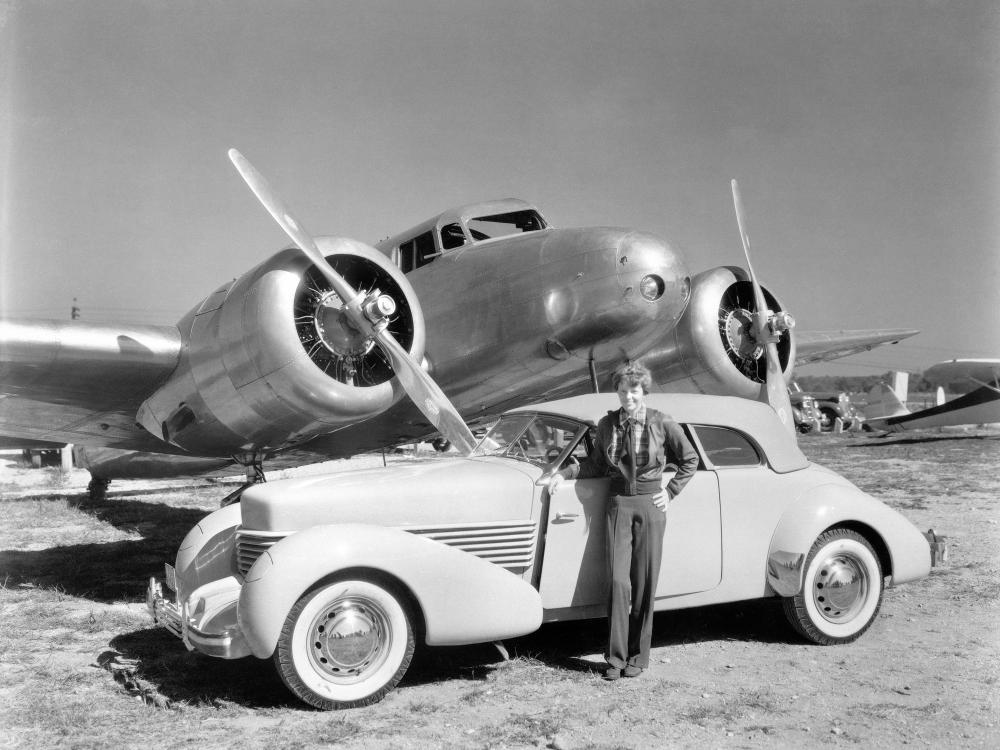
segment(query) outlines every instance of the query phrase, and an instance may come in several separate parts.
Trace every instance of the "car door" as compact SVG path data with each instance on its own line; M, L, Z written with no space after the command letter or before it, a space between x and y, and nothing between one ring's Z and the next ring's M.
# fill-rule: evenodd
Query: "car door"
M545 609L604 607L607 595L606 533L606 510L609 480L601 478L567 481L549 501L543 562L539 587ZM721 581L722 561L720 507L718 481L715 473L701 466L681 494L671 502L668 509L661 572L657 590L657 599L714 588ZM672 476L673 472L664 474L664 486ZM584 457L587 451L581 447L579 454Z

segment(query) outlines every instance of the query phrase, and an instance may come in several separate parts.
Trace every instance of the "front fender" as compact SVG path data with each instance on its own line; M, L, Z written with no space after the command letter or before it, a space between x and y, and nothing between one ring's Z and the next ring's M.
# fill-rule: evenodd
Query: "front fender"
M780 596L794 596L801 590L806 556L818 536L827 529L836 526L854 528L868 537L877 551L881 540L889 557L892 585L924 577L929 573L931 564L930 547L925 537L901 514L855 487L829 483L813 489L790 506L782 516L772 536L767 561L767 580L772 589ZM872 539L870 533L860 527L867 527L880 539Z
M347 568L366 568L380 571L397 579L408 589L420 607L426 628L427 645L454 645L483 642L522 635L538 629L542 619L542 603L538 592L523 580L496 565L468 553L398 529L362 524L342 524L313 527L282 539L263 554L249 570L239 598L238 621L254 655L265 659L274 652L285 618L296 601L317 582Z
M183 601L195 590L206 583L236 575L235 552L235 532L241 521L241 506L237 503L212 512L188 532L180 546L175 561L178 601Z

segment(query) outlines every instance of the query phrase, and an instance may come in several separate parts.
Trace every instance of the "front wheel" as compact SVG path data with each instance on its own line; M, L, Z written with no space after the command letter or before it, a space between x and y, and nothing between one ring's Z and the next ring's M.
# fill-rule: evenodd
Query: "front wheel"
M832 408L826 407L820 407L820 431L825 432L833 431L838 414Z
M783 599L785 613L795 630L809 640L824 645L846 643L856 640L870 627L880 608L883 589L883 574L878 558L869 542L859 534L849 529L837 528L826 531L816 539L807 557L803 587L797 595Z
M302 596L292 608L285 620L274 656L274 663L285 685L304 702L324 710L359 707L377 702L395 687L409 666L414 650L414 635L407 609L395 592L367 580L344 580L315 588Z

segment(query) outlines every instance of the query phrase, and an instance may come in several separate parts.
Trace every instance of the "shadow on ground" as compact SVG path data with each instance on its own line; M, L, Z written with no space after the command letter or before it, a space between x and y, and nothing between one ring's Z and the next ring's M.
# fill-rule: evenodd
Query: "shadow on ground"
M260 660L253 657L230 661L210 658L186 650L179 639L159 628L148 628L115 637L109 645L126 658L139 661L139 675L171 702L220 706L231 702L248 708L298 708L309 710L285 688L270 660ZM715 640L778 643L798 642L782 614L780 602L770 600L705 607L656 615L653 648ZM584 674L599 674L605 664L592 656L603 652L606 629L605 619L547 624L533 634L504 642L511 658L529 658L553 668ZM499 650L489 643L458 647L420 648L399 687L403 688L459 680L482 682L504 665Z
M43 550L0 550L0 579L9 587L26 584L59 590L71 595L103 602L134 601L144 598L146 583L150 576L162 577L164 562L173 562L183 537L207 514L204 510L133 500L131 494L121 500L109 500L94 506L83 501L86 496L69 498L80 510L103 522L127 532L141 535L142 539L54 546ZM46 494L27 498L34 500L65 500L67 496Z

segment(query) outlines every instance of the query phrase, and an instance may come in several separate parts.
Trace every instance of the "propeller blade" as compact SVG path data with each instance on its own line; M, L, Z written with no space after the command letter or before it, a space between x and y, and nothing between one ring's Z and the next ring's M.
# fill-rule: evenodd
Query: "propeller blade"
M760 333L760 324L757 318L763 318L766 326L766 303L762 289L759 284L752 266L750 254L751 245L742 201L737 181L733 179L731 183L734 204L739 230L754 294L756 307L755 322L755 333Z
M283 230L323 274L331 284L334 290L349 308L354 301L353 310L357 311L360 303L357 292L330 266L310 235L293 216L261 173L235 148L231 148L228 153L230 159L254 194Z
M472 432L461 417L451 402L436 383L414 360L395 338L383 329L376 334L376 341L390 359L396 376L413 402L441 434L465 455L471 453L477 442Z
M795 428L790 399L784 379L776 344L778 337L773 334L769 327L769 316L764 295L752 266L750 254L751 246L744 209L737 181L733 178L731 185L737 221L753 290L756 308L753 319L753 330L757 343L765 345L766 371L765 383L759 396L772 407L785 427L795 435Z
M344 302L344 310L359 329L371 335L390 360L395 374L409 397L429 421L454 445L467 455L474 448L476 441L471 431L448 398L414 358L385 330L385 326L369 319L362 308L365 295L356 291L327 261L312 237L294 217L267 181L237 149L231 148L228 153L230 159L244 180L261 203L291 240L300 248L330 283L336 293Z

